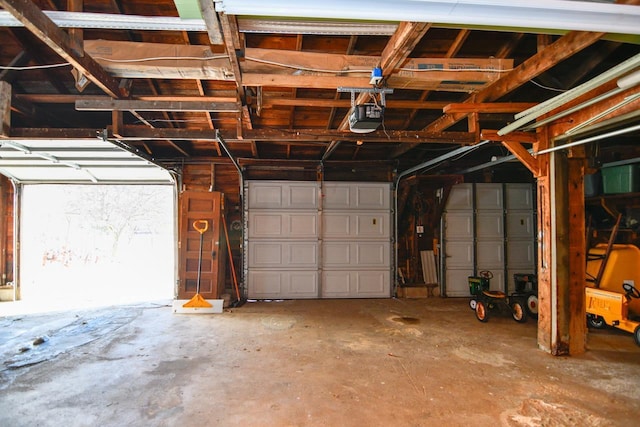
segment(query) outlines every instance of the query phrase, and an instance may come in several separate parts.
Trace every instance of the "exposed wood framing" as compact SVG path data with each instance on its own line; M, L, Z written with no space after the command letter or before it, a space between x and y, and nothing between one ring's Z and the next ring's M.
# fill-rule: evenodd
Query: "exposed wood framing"
M29 30L63 58L68 61L94 83L109 95L117 99L128 94L121 89L117 80L110 76L90 55L79 55L72 47L69 35L59 28L30 0L0 0L0 5L9 12Z
M493 101L510 92L549 69L563 60L591 45L603 37L604 33L578 32L573 31L567 34L537 54L528 59L498 80L465 100L469 102L478 102ZM445 130L466 117L468 113L457 113L453 114L446 114L430 124L424 130L437 131ZM414 144L407 144L394 151L391 156L398 157L418 145Z
M400 143L417 140L421 143L436 143L469 145L475 143L475 135L465 132L449 132L433 133L418 131L377 131L366 134L354 134L348 131L324 131L320 129L298 129L290 132L274 129L245 129L244 139L240 139L233 135L221 130L222 137L227 141L244 142L248 140L278 142L327 142L333 140L338 140L355 142L360 139L371 144L377 142L384 143L395 142ZM215 134L209 130L154 128L128 125L122 130L128 138L203 140L211 140L215 139Z
M11 120L11 95L12 89L10 84L4 81L0 81L0 137L6 137L10 136Z
M207 30L210 42L214 45L220 45L224 43L223 37L221 31L220 26L217 15L215 11L214 2L210 0L198 0L200 8Z
M444 113L501 113L518 113L534 106L534 103L474 103L471 102L467 103L454 103L446 105L443 109Z
M78 99L75 103L76 110L97 111L111 111L115 110L122 111L136 110L141 111L170 111L193 112L209 111L210 112L240 112L240 105L236 102L230 102L226 103L218 102L173 101L152 101L130 100L94 99Z

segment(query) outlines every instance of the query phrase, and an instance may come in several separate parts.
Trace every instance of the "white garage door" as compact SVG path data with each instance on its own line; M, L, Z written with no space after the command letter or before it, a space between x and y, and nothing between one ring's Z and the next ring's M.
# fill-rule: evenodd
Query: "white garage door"
M247 256L246 260L248 297L256 299L347 298L385 298L391 295L391 188L389 183L329 183L274 181L247 181L246 237Z

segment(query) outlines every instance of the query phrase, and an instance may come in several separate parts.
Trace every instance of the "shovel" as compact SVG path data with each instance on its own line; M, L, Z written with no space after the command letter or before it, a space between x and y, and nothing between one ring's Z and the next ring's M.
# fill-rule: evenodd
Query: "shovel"
M202 257L204 233L208 230L209 224L208 220L197 220L193 222L193 228L200 233L200 238L198 262L197 280L196 293L188 302L183 305L183 307L192 308L209 308L213 306L203 298L199 293L200 289L201 275L202 261Z

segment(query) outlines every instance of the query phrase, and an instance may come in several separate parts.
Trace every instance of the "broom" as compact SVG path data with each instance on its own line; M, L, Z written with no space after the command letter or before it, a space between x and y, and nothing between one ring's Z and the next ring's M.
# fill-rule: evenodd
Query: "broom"
M183 305L183 307L190 308L209 308L213 306L208 302L199 294L201 277L202 257L204 233L208 230L209 222L206 220L197 220L193 222L193 228L200 233L200 238L198 262L196 293L188 302Z

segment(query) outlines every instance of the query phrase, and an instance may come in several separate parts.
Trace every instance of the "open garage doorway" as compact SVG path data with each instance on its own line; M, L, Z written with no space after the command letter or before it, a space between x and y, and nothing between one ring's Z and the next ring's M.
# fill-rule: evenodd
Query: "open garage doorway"
M25 305L46 310L90 307L150 301L166 301L174 298L175 268L175 205L174 188L170 185L47 185L27 185L23 187L20 230L20 277L21 299Z

